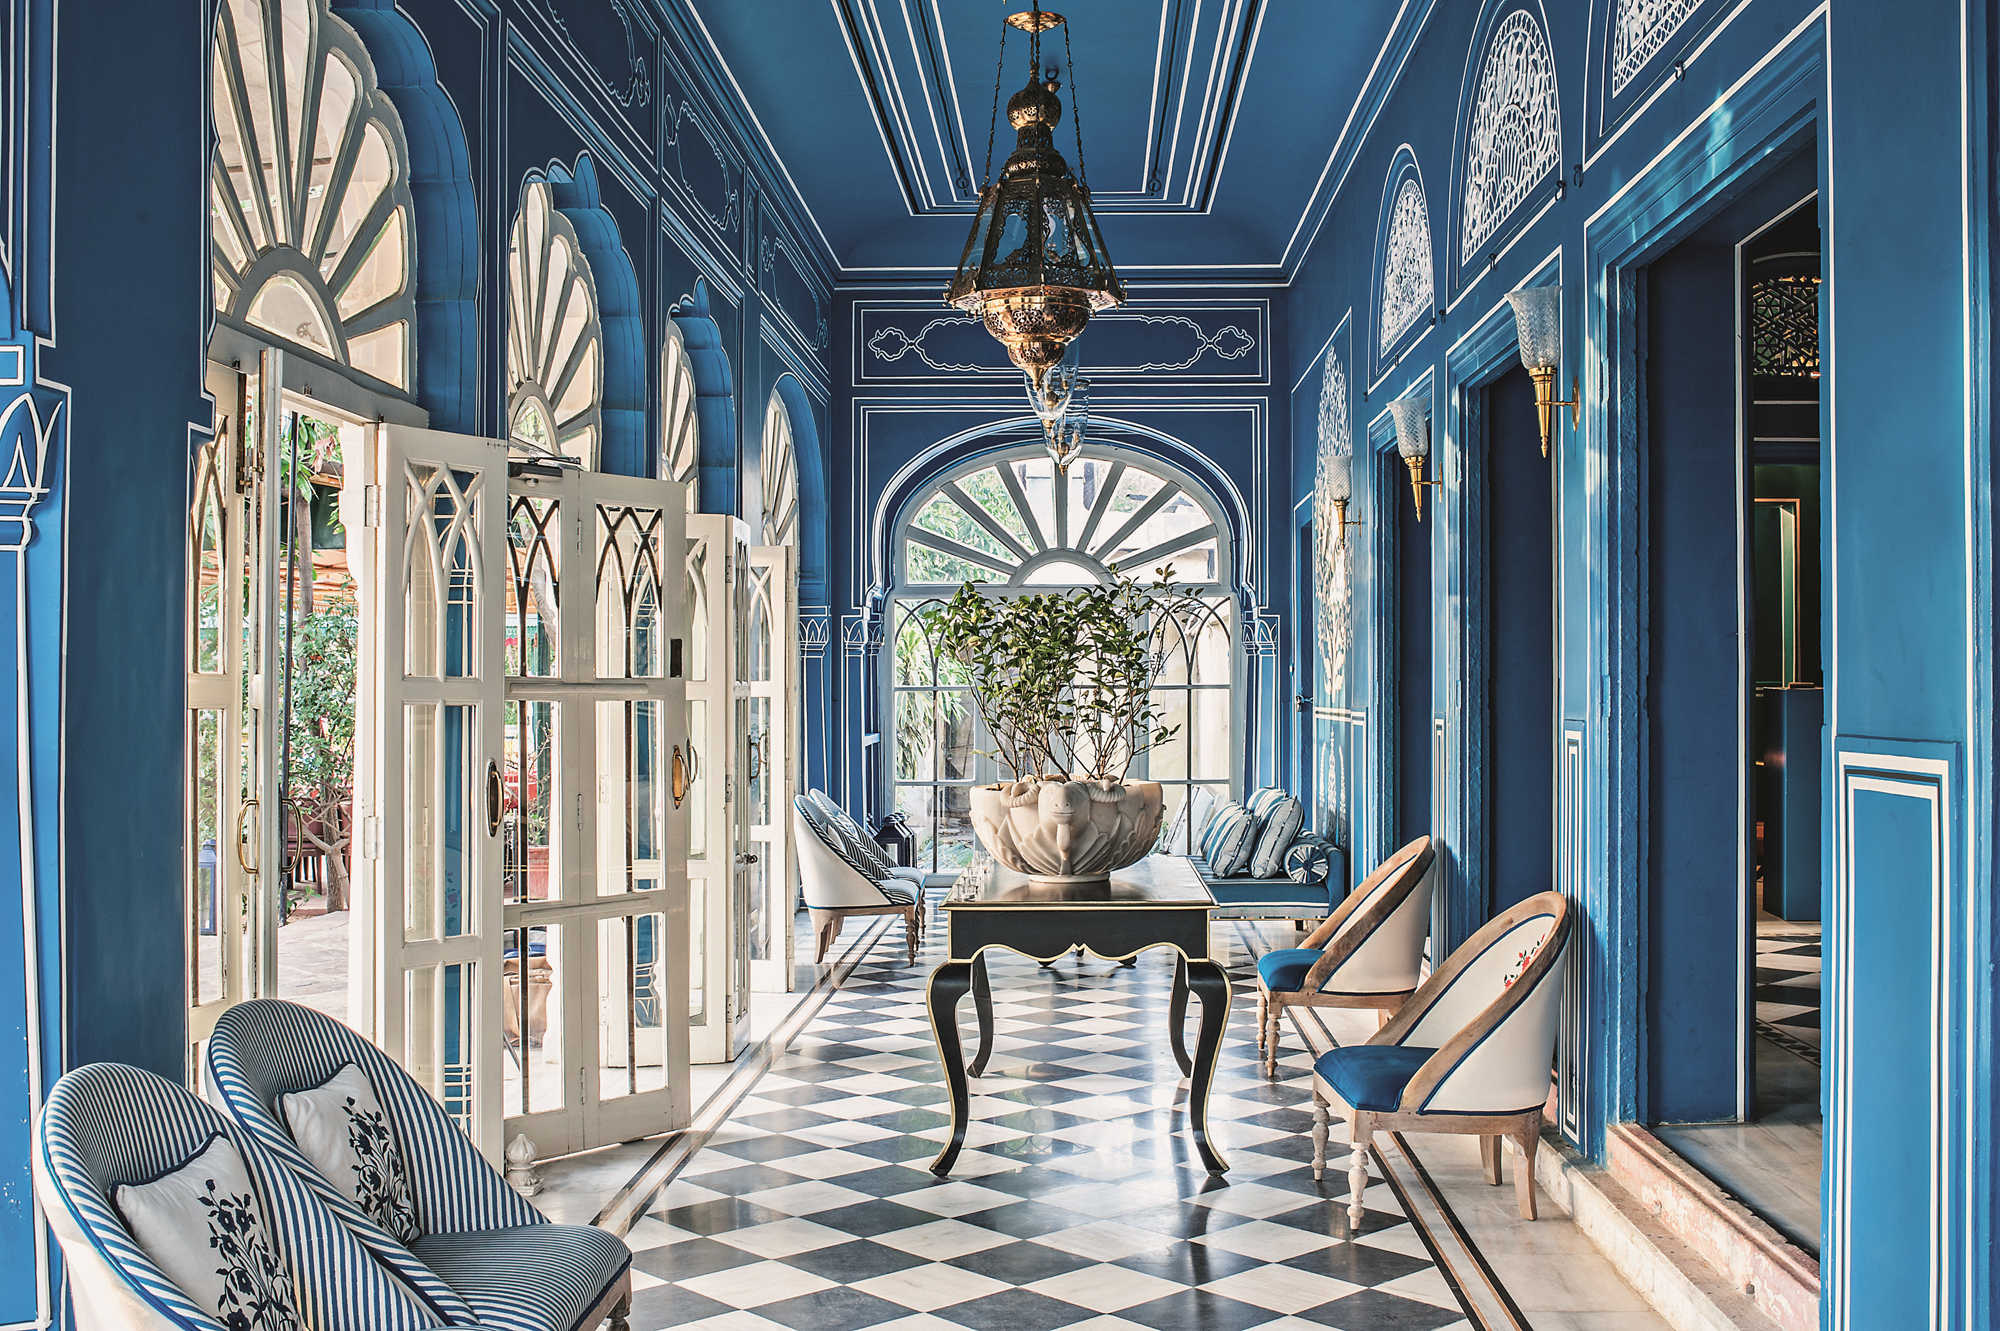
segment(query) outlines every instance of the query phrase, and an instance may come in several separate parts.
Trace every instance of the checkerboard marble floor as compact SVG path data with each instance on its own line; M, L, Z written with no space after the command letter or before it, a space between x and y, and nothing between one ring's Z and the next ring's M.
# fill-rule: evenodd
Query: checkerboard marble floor
M1387 1183L1372 1171L1360 1228L1346 1222L1346 1147L1331 1145L1325 1183L1310 1177L1308 1058L1294 1040L1275 1083L1256 1070L1250 954L1236 945L1236 1004L1210 1105L1211 1126L1232 1167L1224 1182L1199 1169L1184 1130L1184 1090L1164 1030L1172 973L1168 953L1145 955L1130 970L1086 956L1043 969L1013 957L992 965L997 1045L986 1076L975 1080L968 1146L948 1182L925 1169L948 1133L945 1097L922 995L934 954L913 967L897 963L903 940L888 930L813 1020L629 1230L636 1256L633 1328L698 1327L706 1331L974 1328L984 1331L1330 1327L1350 1331L1429 1331L1473 1324ZM971 1002L960 1013L970 1035Z
M1755 994L1758 1031L1777 1044L1817 1065L1821 1058L1821 939L1816 928L1811 932L1790 929L1783 933L1758 933Z

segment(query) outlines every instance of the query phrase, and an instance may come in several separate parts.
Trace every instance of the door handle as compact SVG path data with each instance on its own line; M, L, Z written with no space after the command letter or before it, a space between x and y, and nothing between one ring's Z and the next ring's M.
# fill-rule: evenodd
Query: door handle
M676 743L672 749L670 781L670 792L675 808L681 808L692 784L688 761L680 745Z
M737 854L736 859L736 863L740 865L747 866L756 865L759 861L759 857L754 853L742 852Z
M1313 705L1314 700L1311 694L1297 693L1295 697L1295 709L1301 712L1309 710Z
M503 812L503 784L497 760L489 760L486 788L487 816L489 836L498 836L501 827Z
M254 797L244 801L239 810L239 816L236 831L236 853L240 868L245 874L256 875L259 871L249 863L245 855L246 844L245 837L246 826L251 812L259 806L259 800Z

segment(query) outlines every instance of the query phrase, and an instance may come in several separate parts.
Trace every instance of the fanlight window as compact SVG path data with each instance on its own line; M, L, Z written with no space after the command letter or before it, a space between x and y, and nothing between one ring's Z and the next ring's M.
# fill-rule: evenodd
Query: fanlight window
M904 585L955 585L967 581L1046 587L1107 580L1116 573L1148 581L1164 566L1175 583L1214 584L1224 581L1222 534L1212 508L1181 481L1137 462L1099 456L1079 459L1061 476L1045 453L988 463L946 482L914 507L899 540L898 571Z
M1066 478L1058 477L1046 455L1037 449L975 465L950 477L906 507L895 554L900 586L888 605L887 704L890 799L918 834L919 862L939 871L962 867L976 850L969 820L969 790L998 777L962 668L939 652L927 616L964 581L987 582L998 597L1127 578L1149 583L1162 565L1183 590L1154 599L1150 626L1162 666L1154 697L1163 723L1178 728L1175 738L1147 753L1133 775L1164 784L1168 819L1198 792L1225 802L1237 775L1240 637L1228 546L1213 500L1180 478L1136 460L1095 455L1076 460Z
M787 545L796 541L799 518L799 490L793 431L788 411L780 397L774 392L767 407L761 452L763 543L767 545Z
M597 296L590 269L571 222L556 208L548 181L528 182L510 236L508 351L510 427L514 436L534 447L573 458L587 467L596 467L601 434L602 338Z
M688 512L698 512L699 430L696 386L691 362L677 325L669 319L669 330L662 356L662 412L663 432L660 474L684 485Z
M406 393L414 384L413 222L407 150L397 114L377 88L374 68L357 34L318 0L222 0L213 55L212 111L217 139L210 184L213 301L225 320L269 334Z
M1464 146L1460 263L1470 268L1484 245L1499 232L1515 210L1560 164L1560 123L1554 62L1543 29L1526 10L1516 10L1500 22L1489 41Z

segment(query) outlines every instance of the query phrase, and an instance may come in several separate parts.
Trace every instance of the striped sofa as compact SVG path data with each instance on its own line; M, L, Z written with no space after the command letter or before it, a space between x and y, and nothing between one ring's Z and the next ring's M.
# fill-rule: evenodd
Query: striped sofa
M206 1047L206 1073L211 1092L243 1134L289 1166L373 1256L427 1300L467 1309L476 1324L498 1331L584 1331L603 1322L623 1331L629 1309L631 1252L619 1238L596 1227L553 1224L513 1191L433 1098L386 1055L349 1028L317 1011L278 1000L253 1000L223 1013ZM421 1237L406 1245L378 1225L300 1151L277 1113L278 1096L319 1086L349 1062L361 1067L374 1089L408 1169Z
M448 1288L421 1293L376 1260L306 1180L237 1125L182 1087L146 1071L116 1064L92 1064L68 1072L54 1085L36 1124L32 1164L37 1198L61 1250L78 1327L140 1331L226 1331L216 1315L198 1306L143 1251L117 1215L114 1200L118 1185L147 1182L171 1172L221 1137L236 1148L250 1177L262 1219L300 1315L314 1331L415 1331L480 1325L467 1303Z

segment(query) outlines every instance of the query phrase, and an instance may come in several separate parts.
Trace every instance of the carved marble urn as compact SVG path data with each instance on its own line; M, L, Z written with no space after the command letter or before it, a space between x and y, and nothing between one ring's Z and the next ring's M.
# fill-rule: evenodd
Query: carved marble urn
M1043 886L1104 884L1114 871L1136 863L1150 853L1157 840L1163 814L1163 790L1158 782L1106 783L1048 777L976 788L970 792L972 823L979 840L997 862Z

